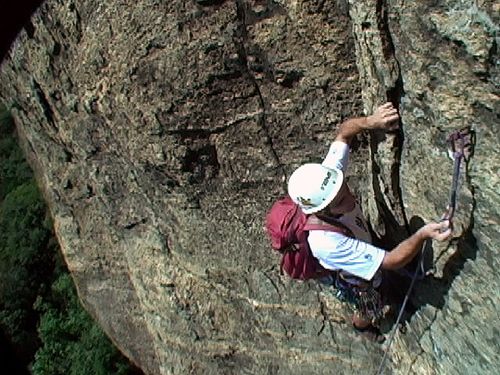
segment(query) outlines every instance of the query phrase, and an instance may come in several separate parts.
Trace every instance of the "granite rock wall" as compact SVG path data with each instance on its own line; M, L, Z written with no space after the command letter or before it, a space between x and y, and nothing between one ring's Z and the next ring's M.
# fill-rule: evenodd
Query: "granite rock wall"
M19 134L50 208L58 238L84 304L122 351L148 374L290 374L375 373L385 348L365 341L351 331L347 310L326 287L314 282L298 283L279 275L279 256L271 252L262 228L265 212L284 191L287 176L302 162L321 160L341 120L369 112L388 99L398 105L402 118L400 131L390 134L372 134L359 137L354 144L348 177L376 234L389 246L413 231L415 223L438 219L447 205L453 165L446 152L446 136L453 130L471 125L476 135L476 151L463 170L453 241L429 250L435 264L432 275L418 284L412 300L413 311L406 316L407 334L398 333L390 349L386 372L423 374L472 373L493 374L498 367L498 262L496 256L498 213L498 118L499 114L498 5L493 1L292 1L224 0L156 1L47 1L42 5L16 41L0 68L0 98L12 106Z

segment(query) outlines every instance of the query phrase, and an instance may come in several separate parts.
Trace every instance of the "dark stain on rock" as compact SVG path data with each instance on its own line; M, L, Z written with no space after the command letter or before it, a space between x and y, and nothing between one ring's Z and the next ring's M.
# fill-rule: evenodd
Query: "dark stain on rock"
M226 1L224 0L195 0L196 3L202 6L214 6L223 4Z
M215 146L208 144L195 149L188 149L182 163L182 171L190 174L188 179L191 184L200 184L207 180L214 178L217 174L220 167L217 158L217 152Z
M33 87L33 91L35 94L46 118L48 122L57 133L57 128L55 124L54 113L51 105L49 102L45 93L38 82L33 79L32 82Z

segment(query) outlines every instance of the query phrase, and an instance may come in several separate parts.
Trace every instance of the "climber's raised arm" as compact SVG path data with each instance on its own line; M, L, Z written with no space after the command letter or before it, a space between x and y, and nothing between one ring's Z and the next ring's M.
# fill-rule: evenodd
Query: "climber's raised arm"
M352 141L353 137L364 130L373 130L377 129L388 130L395 130L398 126L399 116L395 107L389 102L388 102L378 107L372 115L365 117L350 118L342 123L339 127L335 140L348 144Z

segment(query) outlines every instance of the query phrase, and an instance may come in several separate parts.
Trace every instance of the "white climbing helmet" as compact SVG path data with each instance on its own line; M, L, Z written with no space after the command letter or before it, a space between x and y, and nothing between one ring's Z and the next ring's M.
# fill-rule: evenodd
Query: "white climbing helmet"
M325 208L335 197L341 188L343 180L343 174L341 170L328 168L320 164L314 163L308 163L301 166L293 172L288 182L288 193L292 199L302 210L306 214L311 214L319 211Z

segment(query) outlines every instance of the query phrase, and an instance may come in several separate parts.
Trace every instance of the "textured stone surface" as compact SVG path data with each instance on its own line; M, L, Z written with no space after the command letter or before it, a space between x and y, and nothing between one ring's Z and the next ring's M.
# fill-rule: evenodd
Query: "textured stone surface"
M477 149L462 183L455 238L448 247L434 247L435 274L419 285L412 302L418 309L408 317L408 334L398 334L389 354L388 373L494 373L498 365L498 261L495 256L498 233L498 138L499 88L497 39L499 6L493 1L429 2L373 1L141 1L48 1L43 5L16 42L0 70L0 97L17 108L13 113L26 150L49 203L62 248L84 304L124 353L150 374L314 374L375 372L383 350L354 336L345 320L348 311L317 283L295 283L279 276L277 256L270 252L262 228L264 214L274 198L283 193L287 174L301 163L322 158L338 124L345 117L369 112L387 99L398 103L402 116L401 132L359 139L353 152L350 181L362 200L373 229L388 243L406 234L417 217L427 221L440 217L448 198L452 164L446 154L445 139L449 131L473 124L477 137Z
M417 217L426 221L439 219L446 205L453 166L446 152L446 137L454 130L469 126L475 131L477 143L474 156L462 171L461 187L453 241L445 247L434 246L434 274L418 285L413 303L418 310L410 319L410 334L398 336L391 352L395 368L420 374L475 373L494 374L498 366L498 321L499 283L496 247L500 239L495 227L499 224L498 165L498 128L500 108L499 94L500 90L498 48L499 5L493 1L460 1L417 2L389 1L376 5L369 1L352 1L351 7L365 107L371 110L377 98L386 93L388 98L397 99L402 117L402 132L398 143L389 137L372 147L372 166L382 165L373 184L380 182L380 193L374 185L373 194L378 214L384 216L386 206L400 224L399 207L386 202L403 202L403 218L409 226ZM398 181L395 188L389 184L391 175L390 167L395 167ZM384 218L383 223L392 223Z

